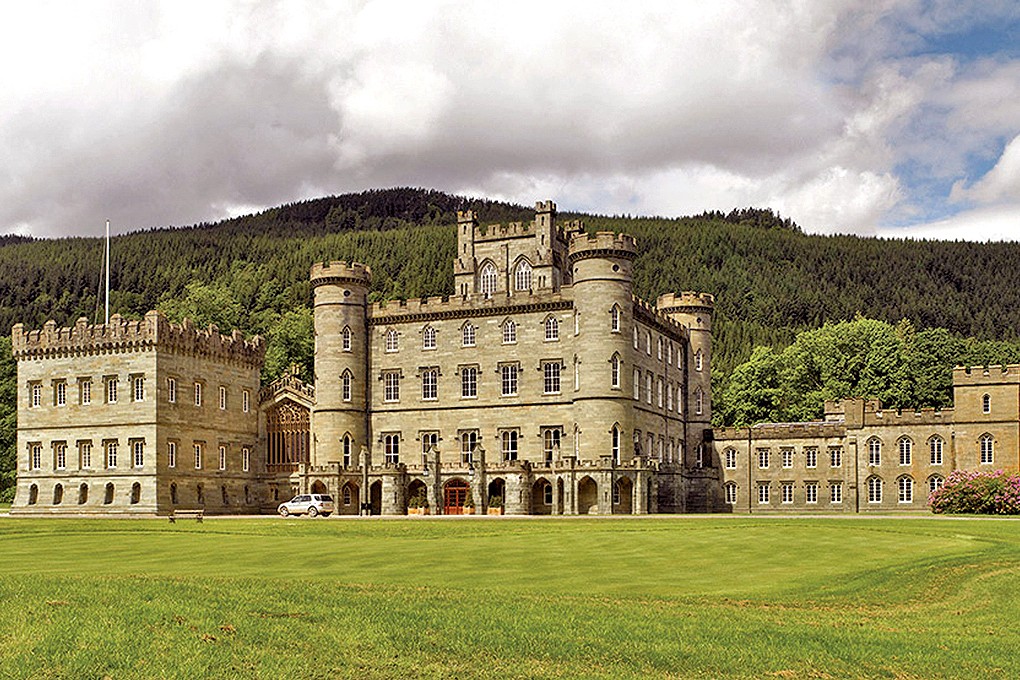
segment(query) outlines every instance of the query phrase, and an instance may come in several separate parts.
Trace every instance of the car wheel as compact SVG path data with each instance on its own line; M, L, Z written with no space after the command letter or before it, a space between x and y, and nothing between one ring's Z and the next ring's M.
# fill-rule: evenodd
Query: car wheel
M309 507L308 512L309 517L314 518L318 515L318 510L314 507Z
M289 513L288 509L286 507L283 507L279 508L279 514L284 518L288 517Z
M323 515L321 516L325 517L329 517L331 513L327 512L325 512L321 514Z

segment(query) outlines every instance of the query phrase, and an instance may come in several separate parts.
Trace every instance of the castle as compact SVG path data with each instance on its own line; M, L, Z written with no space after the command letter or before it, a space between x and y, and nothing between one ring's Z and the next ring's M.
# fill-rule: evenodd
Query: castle
M454 295L370 304L371 270L361 263L334 262L314 264L315 381L311 387L290 374L259 390L259 373L265 349L261 339L171 323L155 310L136 322L114 316L103 326L81 319L71 328L12 329L13 350L18 366L18 487L12 514L111 513L166 514L176 509L201 508L216 514L270 512L296 492L331 493L339 514L403 514L423 504L439 515L475 510L511 514L625 514L703 512L925 510L927 495L952 469L1017 468L1020 402L1020 367L959 369L954 374L956 409L887 412L873 399L827 404L824 422L711 428L712 295L688 292L662 295L653 305L632 296L635 240L608 231L589 236L579 223L557 224L553 202L540 202L533 222L481 227L470 210L458 214Z

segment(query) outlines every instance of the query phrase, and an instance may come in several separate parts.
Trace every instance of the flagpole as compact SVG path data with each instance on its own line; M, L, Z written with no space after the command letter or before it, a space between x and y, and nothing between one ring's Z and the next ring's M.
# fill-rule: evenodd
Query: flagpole
M110 317L109 308L110 286L110 221L106 219L105 265L105 322L108 326Z

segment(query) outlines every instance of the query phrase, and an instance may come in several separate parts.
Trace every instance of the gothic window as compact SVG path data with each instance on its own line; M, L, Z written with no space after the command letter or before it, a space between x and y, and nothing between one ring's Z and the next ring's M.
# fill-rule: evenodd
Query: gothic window
M621 362L618 354L614 354L611 359L611 387L615 389L620 389L620 384Z
M516 461L518 457L518 444L519 434L517 430L506 430L501 433L502 447L502 457L505 462L512 461Z
M194 404L198 407L202 406L202 382L194 382Z
M993 437L989 434L983 434L979 440L980 456L980 464L992 464L994 460L994 442Z
M704 410L704 395L702 390L699 386L695 393L695 415L702 415Z
M737 455L735 450L731 448L727 448L724 453L724 457L725 465L726 469L736 469L736 459Z
M652 404L653 377L651 372L647 372L645 378L645 384L646 404Z
M555 341L559 340L559 325L558 320L554 317L550 316L545 321L545 341Z
M657 340L657 359L661 361L663 359L664 345L664 341L662 336L659 336Z
M912 441L907 437L901 437L898 441L899 465L903 466L907 466L911 465L912 455Z
M515 289L519 291L525 291L531 289L532 279L532 267L527 260L522 260L517 265L514 278L515 282Z
M621 329L621 314L619 306L614 304L610 311L611 313L611 332L618 333Z
M423 350L431 350L436 349L437 344L436 339L436 331L434 327L430 326L426 326L423 331L422 335L423 339Z
M982 397L982 412L986 414L990 413L991 409L991 398L989 394L984 394Z
M345 370L341 377L341 396L343 401L347 402L351 401L352 396L352 375L349 370Z
M341 334L342 342L342 351L347 352L352 352L352 333L351 329L346 325L342 330Z
M724 485L725 493L725 500L727 504L734 505L737 503L737 486L734 482L730 482Z
M543 448L544 458L546 465L552 465L554 450L561 445L562 430L558 427L543 429Z
M390 329L392 330L387 331L385 338L385 352L397 352L399 349L399 336L396 330Z
M633 347L635 350L639 348L639 332L636 324L633 329Z
M898 490L898 503L913 503L913 488L914 484L912 478L908 476L902 476L897 480Z
M497 285L497 271L495 265L490 262L486 262L482 267L479 278L480 284L480 292L487 297L491 297L495 293Z
M695 352L694 361L694 369L699 372L703 370L703 354L701 349L699 349Z
M868 466L877 466L881 464L881 441L876 438L872 438L867 441L868 451Z
M940 489L944 486L944 478L938 475L934 475L929 478L928 483L929 489L929 493L934 493Z
M867 481L868 503L881 503L882 499L882 480L877 477L870 477Z
M640 369L634 367L633 374L633 396L634 400L640 400L640 392L641 374Z
M930 452L930 465L943 465L943 460L944 440L938 436L934 436L929 440Z
M470 322L466 322L462 328L462 346L467 347L474 347L476 343L475 327Z
M473 454L478 441L478 432L474 430L462 432L461 437L461 443L462 463L469 464L473 463Z
M645 350L647 355L651 357L652 351L651 335L650 332L646 330L645 333Z
M426 400L433 400L438 398L438 391L437 387L438 381L438 369L434 368L429 368L422 371L422 398Z
M246 472L250 471L250 447L242 447L242 471Z
M219 410L226 410L227 406L227 388L224 386L219 386Z
M384 448L385 462L388 464L395 465L399 463L399 447L400 437L399 433L393 433L384 435Z
M611 431L611 449L613 461L616 465L620 463L621 443L621 434L619 426L614 424Z
M507 319L504 323L502 328L503 344L512 344L517 342L517 327L515 321Z
M341 445L342 461L345 468L350 468L352 465L352 439L349 434L345 434L342 440Z

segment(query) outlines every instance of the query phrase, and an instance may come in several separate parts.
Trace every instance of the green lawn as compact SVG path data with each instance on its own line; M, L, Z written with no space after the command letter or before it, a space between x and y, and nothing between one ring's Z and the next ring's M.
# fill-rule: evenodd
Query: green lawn
M0 519L0 678L152 678L654 677L839 678L1020 677L1020 523L996 519L666 517L638 519L419 519L399 520L211 519L202 524L151 520L54 520Z

